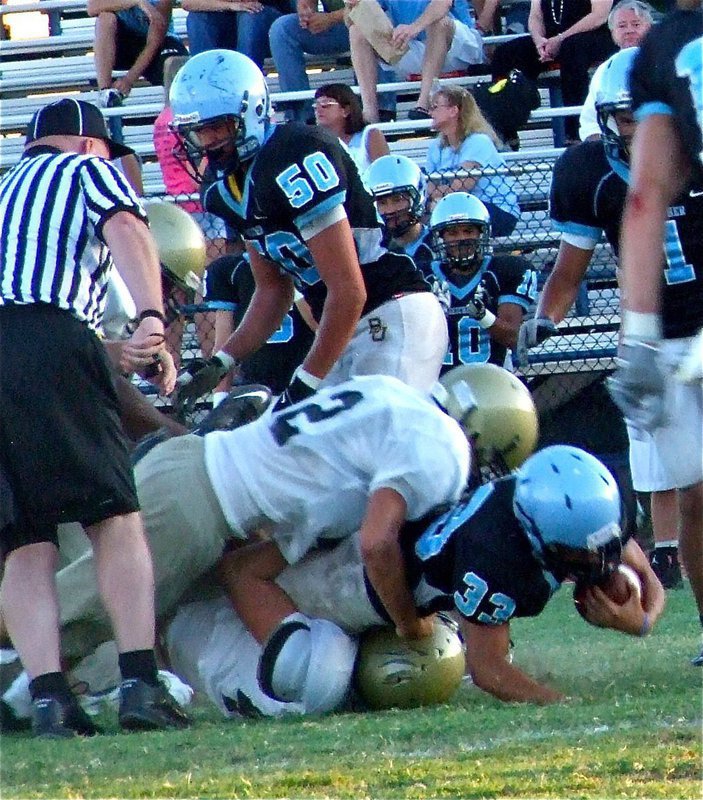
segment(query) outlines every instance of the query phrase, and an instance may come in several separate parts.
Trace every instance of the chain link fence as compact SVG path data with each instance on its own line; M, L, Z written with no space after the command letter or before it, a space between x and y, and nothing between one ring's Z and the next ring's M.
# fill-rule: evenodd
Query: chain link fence
M624 433L623 421L604 390L587 392L588 387L603 386L604 377L612 370L619 323L619 300L613 255L607 243L597 247L573 308L559 328L559 333L531 351L529 364L516 370L534 394L540 413L544 440L570 440L602 455L613 444L619 445ZM523 255L537 272L540 290L554 265L559 245L559 235L552 227L549 216L549 193L554 159L530 161L527 157L500 169L462 170L428 175L429 185L450 184L452 189L480 190L497 205L511 200L500 195L501 190L518 200L520 215L513 231L507 236L493 237L494 252ZM166 289L166 300L172 322L168 330L168 346L181 368L198 355L211 355L214 344L215 311L208 310L207 299L197 294L187 297L183 291L171 285ZM209 230L207 216L201 224L208 243L208 260L242 248L240 243L223 239L219 225ZM205 397L188 423L194 424L210 406L210 399ZM169 400L157 399L157 403L168 410ZM168 199L182 202L192 198L182 196ZM595 432L610 431L609 435L596 437Z

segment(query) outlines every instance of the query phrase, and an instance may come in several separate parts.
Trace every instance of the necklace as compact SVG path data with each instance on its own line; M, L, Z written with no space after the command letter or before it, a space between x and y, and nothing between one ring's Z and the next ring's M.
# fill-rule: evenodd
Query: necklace
M550 4L551 14L554 22L557 26L561 26L562 19L563 15L563 8L564 0L559 0L559 15L557 19L556 6L554 0L550 0Z

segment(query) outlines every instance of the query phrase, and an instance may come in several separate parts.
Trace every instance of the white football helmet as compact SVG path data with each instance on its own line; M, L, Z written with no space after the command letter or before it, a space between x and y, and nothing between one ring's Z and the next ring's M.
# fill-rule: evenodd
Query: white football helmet
M381 214L385 226L393 236L401 236L414 224L420 220L425 211L426 197L426 179L424 174L415 162L403 155L385 155L374 161L364 175L364 181L375 200L392 195L407 196L409 205L407 211L395 211L390 214Z
M195 161L207 155L209 165L217 170L232 170L253 158L259 150L267 135L270 124L270 102L268 88L262 72L250 58L236 51L220 49L212 49L194 56L178 71L170 90L170 102L173 112L172 129L180 136L190 158ZM204 141L199 134L205 126L212 126L219 123L229 128L228 135L216 142Z
M326 620L312 618L300 613L294 613L285 618L271 635L262 650L258 671L259 686L268 697L280 702L302 704L305 714L320 714L332 711L339 707L345 699L350 687L357 650L357 641L345 633L335 624Z
M400 639L391 627L374 628L362 634L355 674L355 686L362 700L372 709L407 708L444 703L450 699L460 684L465 670L465 656L463 644L459 636L457 624L447 616L439 613L435 618L433 634L428 643L414 643L413 648L404 640Z
M481 269L484 259L491 255L491 224L488 210L481 200L468 192L451 192L440 199L433 210L430 219L430 226L434 251L438 254L441 263L445 271L455 269L468 274L474 274ZM446 243L444 235L447 229L458 225L472 225L479 229L479 239L465 239Z

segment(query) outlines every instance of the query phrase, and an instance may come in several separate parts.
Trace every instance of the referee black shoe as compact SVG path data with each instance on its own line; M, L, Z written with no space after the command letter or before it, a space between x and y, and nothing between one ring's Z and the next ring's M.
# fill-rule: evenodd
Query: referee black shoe
M129 679L123 681L120 687L120 697L119 720L120 725L124 730L140 731L163 730L173 728L187 728L190 724L190 719L180 706L171 696L163 685L153 686L140 679Z
M64 701L54 697L36 698L32 703L32 731L36 737L53 739L70 738L76 735L91 736L98 734L100 730L91 720L75 699Z

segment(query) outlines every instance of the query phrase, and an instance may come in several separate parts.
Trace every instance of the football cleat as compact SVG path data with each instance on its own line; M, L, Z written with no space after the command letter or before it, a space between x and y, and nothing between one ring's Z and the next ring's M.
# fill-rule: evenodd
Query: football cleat
M56 739L63 738L71 738L77 735L92 736L101 732L79 705L74 698L65 702L53 697L37 698L32 702L31 715L32 731L36 737Z
M180 706L171 696L162 684L155 686L151 685L140 679L128 679L123 681L120 687L120 697L119 720L120 725L124 730L142 731L163 730L173 728L187 728L190 724L190 719Z
M665 589L675 589L679 588L683 585L683 581L677 553L677 547L656 547L650 555L650 561L651 567Z

